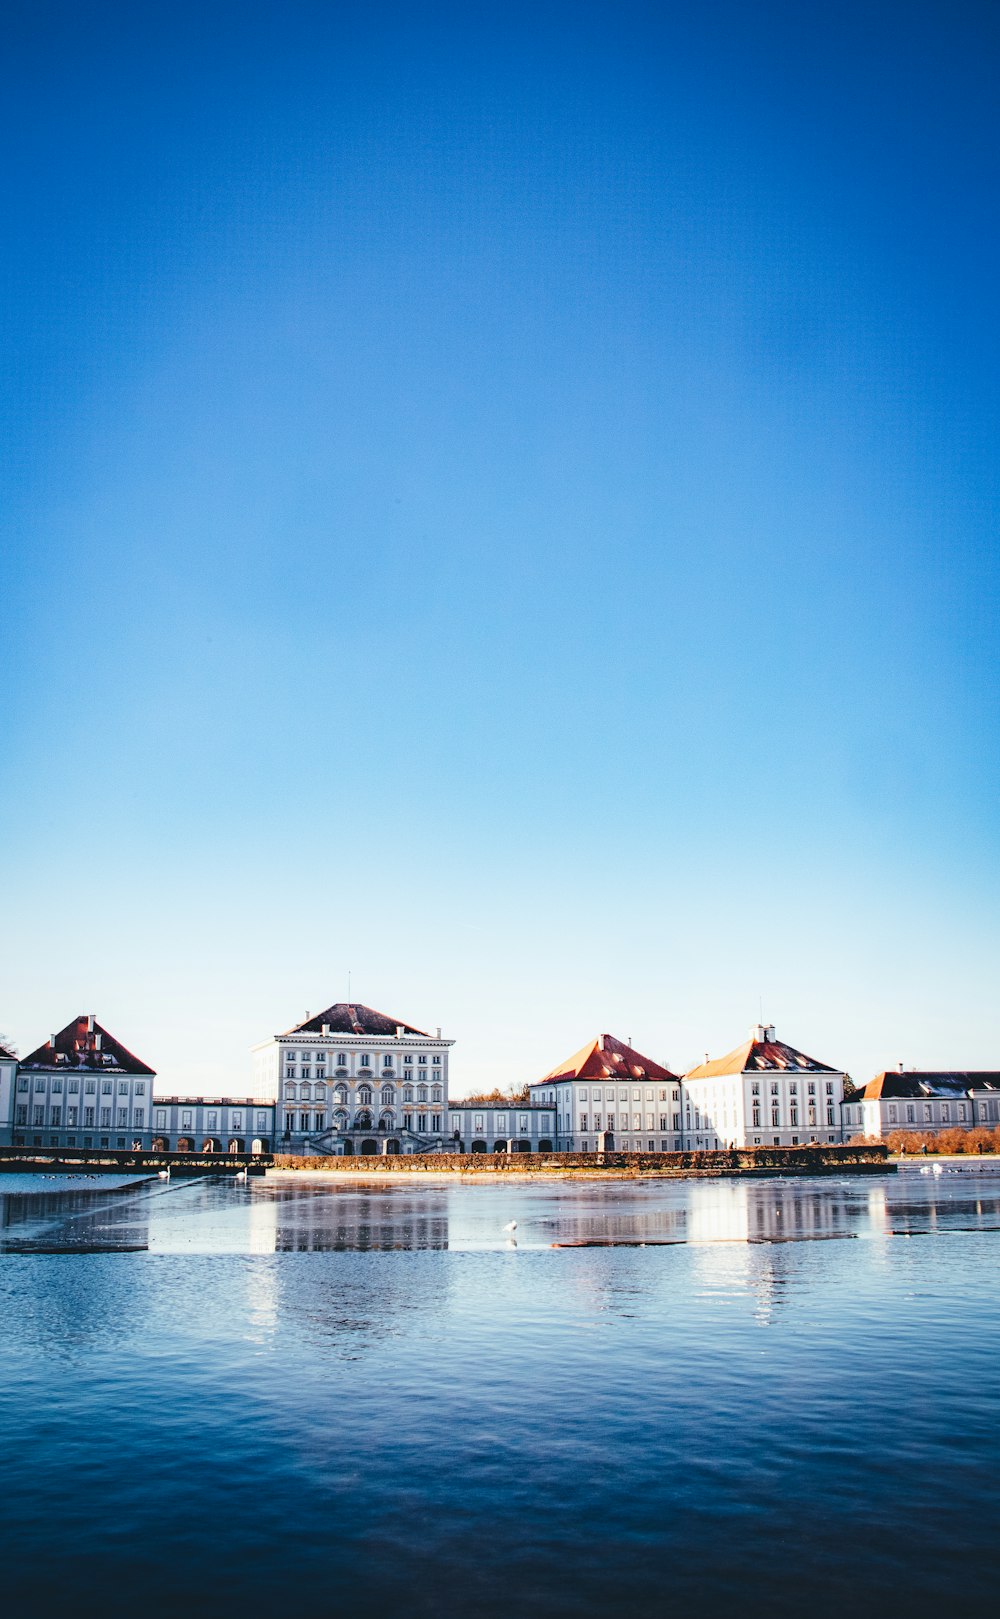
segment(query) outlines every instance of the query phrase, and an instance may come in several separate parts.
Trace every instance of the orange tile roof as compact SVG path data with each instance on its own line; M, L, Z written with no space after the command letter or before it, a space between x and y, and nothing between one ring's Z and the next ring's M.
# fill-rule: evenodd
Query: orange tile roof
M623 1077L674 1080L678 1077L667 1068L639 1052L626 1043L608 1034L600 1034L533 1084L542 1084L584 1078L606 1079L619 1075Z
M689 1070L684 1076L686 1080L701 1079L753 1071L780 1071L784 1070L833 1073L840 1071L805 1055L783 1042L775 1040L759 1040L752 1037L723 1057L706 1062Z

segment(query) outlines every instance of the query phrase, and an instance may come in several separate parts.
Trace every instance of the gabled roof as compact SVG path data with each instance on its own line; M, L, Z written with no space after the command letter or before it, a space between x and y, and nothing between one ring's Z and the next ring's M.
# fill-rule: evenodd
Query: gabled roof
M402 1019L392 1017L360 1004L336 1003L324 1011L285 1031L286 1035L305 1033L321 1033L324 1026L328 1026L330 1034L367 1035L395 1037L397 1028L402 1028L404 1033L429 1038L427 1032L406 1024Z
M878 1074L850 1100L873 1100L883 1098L917 1098L937 1096L947 1098L964 1095L973 1090L1000 1091L1000 1071L907 1071L889 1070Z
M103 1072L153 1076L156 1072L130 1052L103 1028L92 1015L81 1014L51 1039L22 1059L20 1065L22 1069L80 1068Z
M0 1060L12 1060L17 1061L15 1053L0 1044Z
M688 1071L684 1077L690 1080L761 1071L799 1071L825 1073L836 1073L841 1071L808 1056L776 1038L766 1038L773 1030L762 1030L763 1037L754 1034L745 1042L723 1057L706 1062Z
M637 1051L626 1043L608 1034L600 1034L566 1060L558 1064L534 1084L546 1084L559 1081L589 1078L600 1079L612 1078L674 1080L678 1077L665 1067Z

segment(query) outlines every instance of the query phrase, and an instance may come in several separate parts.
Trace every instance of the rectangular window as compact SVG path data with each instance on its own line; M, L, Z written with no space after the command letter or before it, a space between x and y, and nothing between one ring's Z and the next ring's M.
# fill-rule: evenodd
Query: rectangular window
M421 1132L426 1132L427 1128L427 1114L418 1114L418 1130Z
M52 1079L51 1086L51 1092L53 1095L62 1093L62 1078L57 1076Z
M61 1124L61 1106L56 1105L51 1108L51 1114L50 1123L52 1127L59 1127Z
M826 1120L828 1127L834 1125L834 1109L832 1105L827 1107L826 1114Z
M128 1107L119 1107L117 1111L117 1127L122 1128L127 1127L128 1121Z
M915 1109L913 1104L906 1104L906 1122L911 1123L915 1122Z
M412 1122L413 1116L411 1112L404 1112L403 1117L403 1127L407 1130L412 1130L413 1126Z
M84 1088L85 1094L96 1094L96 1080L92 1079L88 1079L85 1081ZM92 1145L92 1142L88 1142L84 1145Z
M119 1096L128 1096L129 1090L128 1080L120 1080L118 1087L118 1092Z
M895 1125L898 1121L898 1109L895 1103L888 1104L888 1122ZM849 1115L852 1110L848 1109Z
M932 1104L928 1103L924 1103L924 1122L931 1122L932 1118Z
M79 1079L71 1078L68 1082L67 1090L72 1094L79 1094L80 1084Z
M192 1114L190 1110L182 1111L181 1126L184 1129L190 1129L192 1125Z
M72 1127L76 1127L78 1120L78 1109L76 1105L69 1105L67 1108L67 1126Z
M133 1117L135 1126L142 1128L144 1125L144 1108L140 1107L135 1109L134 1110Z
M588 1114L582 1112L579 1117L579 1127L581 1131L585 1131L589 1128L588 1123Z
M944 1124L950 1122L950 1108L949 1103L945 1102L941 1104L941 1119Z
M163 1129L166 1127L166 1109L156 1109L156 1128Z
M27 1113L28 1111L27 1104L20 1103L16 1105L15 1114L15 1123L22 1126L27 1124Z
M529 1118L527 1114L518 1114L518 1134L529 1134Z
M84 1128L92 1128L95 1123L95 1110L94 1106L84 1106Z
M216 1110L208 1110L206 1116L206 1129L210 1132L215 1132L218 1127L218 1115Z
M960 1122L967 1122L967 1116L966 1105L963 1101L958 1104L958 1117Z
M498 1113L495 1118L495 1133L502 1136L507 1135L507 1117L505 1113Z
M111 1124L111 1107L103 1106L100 1110L100 1124L101 1128L109 1128ZM106 1146L107 1142L102 1143Z
M665 1131L670 1127L668 1121L669 1116L661 1113L659 1127L661 1131ZM666 1150L665 1146L662 1150Z
M134 1094L137 1096L143 1096L145 1089L144 1081L139 1080L134 1084Z
M17 1086L18 1092L27 1092L29 1089L29 1079L25 1076L19 1076Z
M482 1134L484 1129L484 1116L480 1114L476 1114L474 1117L474 1129L477 1133Z
M113 1095L113 1082L110 1080L104 1080L101 1084L101 1091L102 1095Z

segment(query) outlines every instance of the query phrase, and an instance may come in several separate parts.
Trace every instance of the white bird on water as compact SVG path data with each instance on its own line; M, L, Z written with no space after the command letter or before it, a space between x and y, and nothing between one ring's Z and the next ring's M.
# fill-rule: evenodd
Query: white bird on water
M517 1224L516 1220L511 1220L502 1228L505 1232L512 1233L517 1230Z
M161 1181L170 1180L170 1171L168 1167L167 1169L161 1169L158 1173L158 1177Z
M236 1181L247 1181L247 1168L242 1169L237 1171L234 1177Z

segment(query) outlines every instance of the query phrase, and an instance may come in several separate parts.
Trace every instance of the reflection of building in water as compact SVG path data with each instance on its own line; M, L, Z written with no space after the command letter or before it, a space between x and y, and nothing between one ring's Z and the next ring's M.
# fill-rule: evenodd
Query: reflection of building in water
M843 1236L851 1233L850 1206L842 1188L825 1182L813 1185L802 1182L726 1180L691 1185L689 1239L693 1242L733 1241L754 1242Z
M148 1198L95 1185L94 1190L69 1190L6 1194L0 1179L0 1251L73 1252L104 1252L144 1250L148 1247ZM108 1212L113 1199L113 1213Z
M269 1200L274 1210L274 1245L277 1252L303 1252L444 1249L448 1247L447 1198L422 1195L413 1198L392 1193L363 1197L284 1187Z

